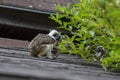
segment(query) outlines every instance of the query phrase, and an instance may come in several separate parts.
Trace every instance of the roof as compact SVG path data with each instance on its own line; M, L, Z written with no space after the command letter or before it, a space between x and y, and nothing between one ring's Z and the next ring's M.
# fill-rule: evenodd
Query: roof
M67 5L65 4L69 3L73 4L78 2L78 0L0 0L0 4L5 5L15 6L20 7L32 9L44 11L51 12L55 12L55 10L56 12L55 7L59 1L62 5Z
M0 33L2 37L10 36L14 39L4 38L0 38L0 80L48 80L118 80L120 79L120 75L119 73L109 72L110 71L105 72L103 68L97 63L89 63L82 59L78 56L74 55L62 54L61 53L57 60L53 60L45 58L38 58L30 56L28 50L27 51L27 46L29 43L29 41L23 40L15 40L18 39L23 39L23 36L28 38L25 38L25 39L29 40L34 36L38 33L39 33L38 28L41 28L39 29L46 27L47 29L49 25L45 25L49 23L48 19L48 15L42 12L37 13L35 12L41 11L50 12L54 12L56 11L54 7L58 1L65 5L69 2L73 4L77 2L77 0L0 0L0 4L3 5L7 6L7 8L0 8L1 13L0 14L0 19L1 23L0 28ZM31 27L30 30L26 28ZM29 37L28 35L33 36L29 38ZM9 7L13 7L11 8L13 9L8 8ZM34 11L34 10L38 10L39 11ZM21 8L23 9L25 10L21 10ZM37 27L33 27L35 26L39 26ZM14 9L12 8L16 8L17 9ZM41 27L42 28L39 27L41 25ZM19 38L17 38L17 37L21 37ZM32 10L27 10L30 9ZM48 22L45 21L47 20ZM35 29L34 31L32 30Z
M49 18L50 14L54 14L55 10L56 11L54 7L50 6L50 4L52 5L57 4L58 1L62 3L64 5L68 3L69 2L73 4L73 3L77 1L77 0L73 1L75 0L64 0L64 2L61 0L18 0L20 1L16 0L0 0L0 5L1 3L0 8L0 30L3 30L1 31L0 32L0 36L3 37L19 39L25 40L28 39L26 40L31 40L33 37L39 33L45 33L49 32L50 29L57 29L56 27L58 24L53 21ZM42 7L35 6L35 5L39 5L40 3L42 6ZM46 3L43 5L42 2ZM7 31L8 33L5 32ZM31 6L33 7L30 7ZM17 34L14 34L15 33ZM30 35L32 36L29 36Z
M60 54L60 55L57 59L53 60L45 58L39 58L30 56L28 50L27 51L27 46L29 43L29 41L16 40L14 39L0 38L0 80L14 80L12 79L19 80L24 80L33 79L41 80L39 79L46 80L118 80L120 79L120 75L119 73L109 72L110 71L105 72L103 68L97 63L89 62L91 63L89 63L82 59L78 56L76 55ZM1 42L3 43L5 44L1 44Z
M28 52L27 49L14 48L0 48L0 79L3 80L30 80L28 79L37 80L43 79L41 80L119 80L120 78L120 74L118 73L109 72L105 72L100 66L96 67L92 64L96 64L94 63L88 63L92 65L89 66L88 64L86 65L85 61L79 58L78 56L72 55L61 54L58 59L54 60L43 58L39 58L31 57ZM97 63L96 65L98 65Z

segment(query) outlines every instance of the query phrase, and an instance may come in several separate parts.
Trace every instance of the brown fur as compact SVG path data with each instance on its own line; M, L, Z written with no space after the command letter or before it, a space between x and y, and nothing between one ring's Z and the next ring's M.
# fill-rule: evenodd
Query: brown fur
M31 56L37 57L39 54L40 53L44 51L46 48L48 43L49 44L55 44L56 41L52 38L45 34L38 34L31 42L28 47L28 49L30 52ZM43 55L44 55L44 54L43 53Z

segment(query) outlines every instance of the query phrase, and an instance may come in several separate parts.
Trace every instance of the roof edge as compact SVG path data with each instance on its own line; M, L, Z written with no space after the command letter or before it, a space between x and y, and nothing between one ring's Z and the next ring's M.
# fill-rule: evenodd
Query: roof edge
M49 14L55 15L55 12L50 12L39 10L32 9L19 7L15 6L2 5L0 3L0 8L5 8L17 10L30 12L37 13L51 15Z

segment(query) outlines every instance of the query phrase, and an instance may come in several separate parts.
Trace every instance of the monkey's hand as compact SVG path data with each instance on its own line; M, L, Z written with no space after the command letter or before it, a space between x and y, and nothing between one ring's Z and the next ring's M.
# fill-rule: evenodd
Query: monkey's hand
M52 53L53 57L53 59L55 59L59 56L60 52L60 48L58 46L54 46L56 47L53 47Z

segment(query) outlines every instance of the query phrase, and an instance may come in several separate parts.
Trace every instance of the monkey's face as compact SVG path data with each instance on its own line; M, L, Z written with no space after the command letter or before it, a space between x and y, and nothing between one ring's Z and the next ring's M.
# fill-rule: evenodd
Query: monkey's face
M101 46L98 46L97 48L97 52L100 52L105 49Z
M59 31L53 30L48 34L48 35L53 38L57 41L60 41L61 37L61 35L57 32Z
M53 36L57 41L60 41L61 37L61 35L57 33L54 33Z

